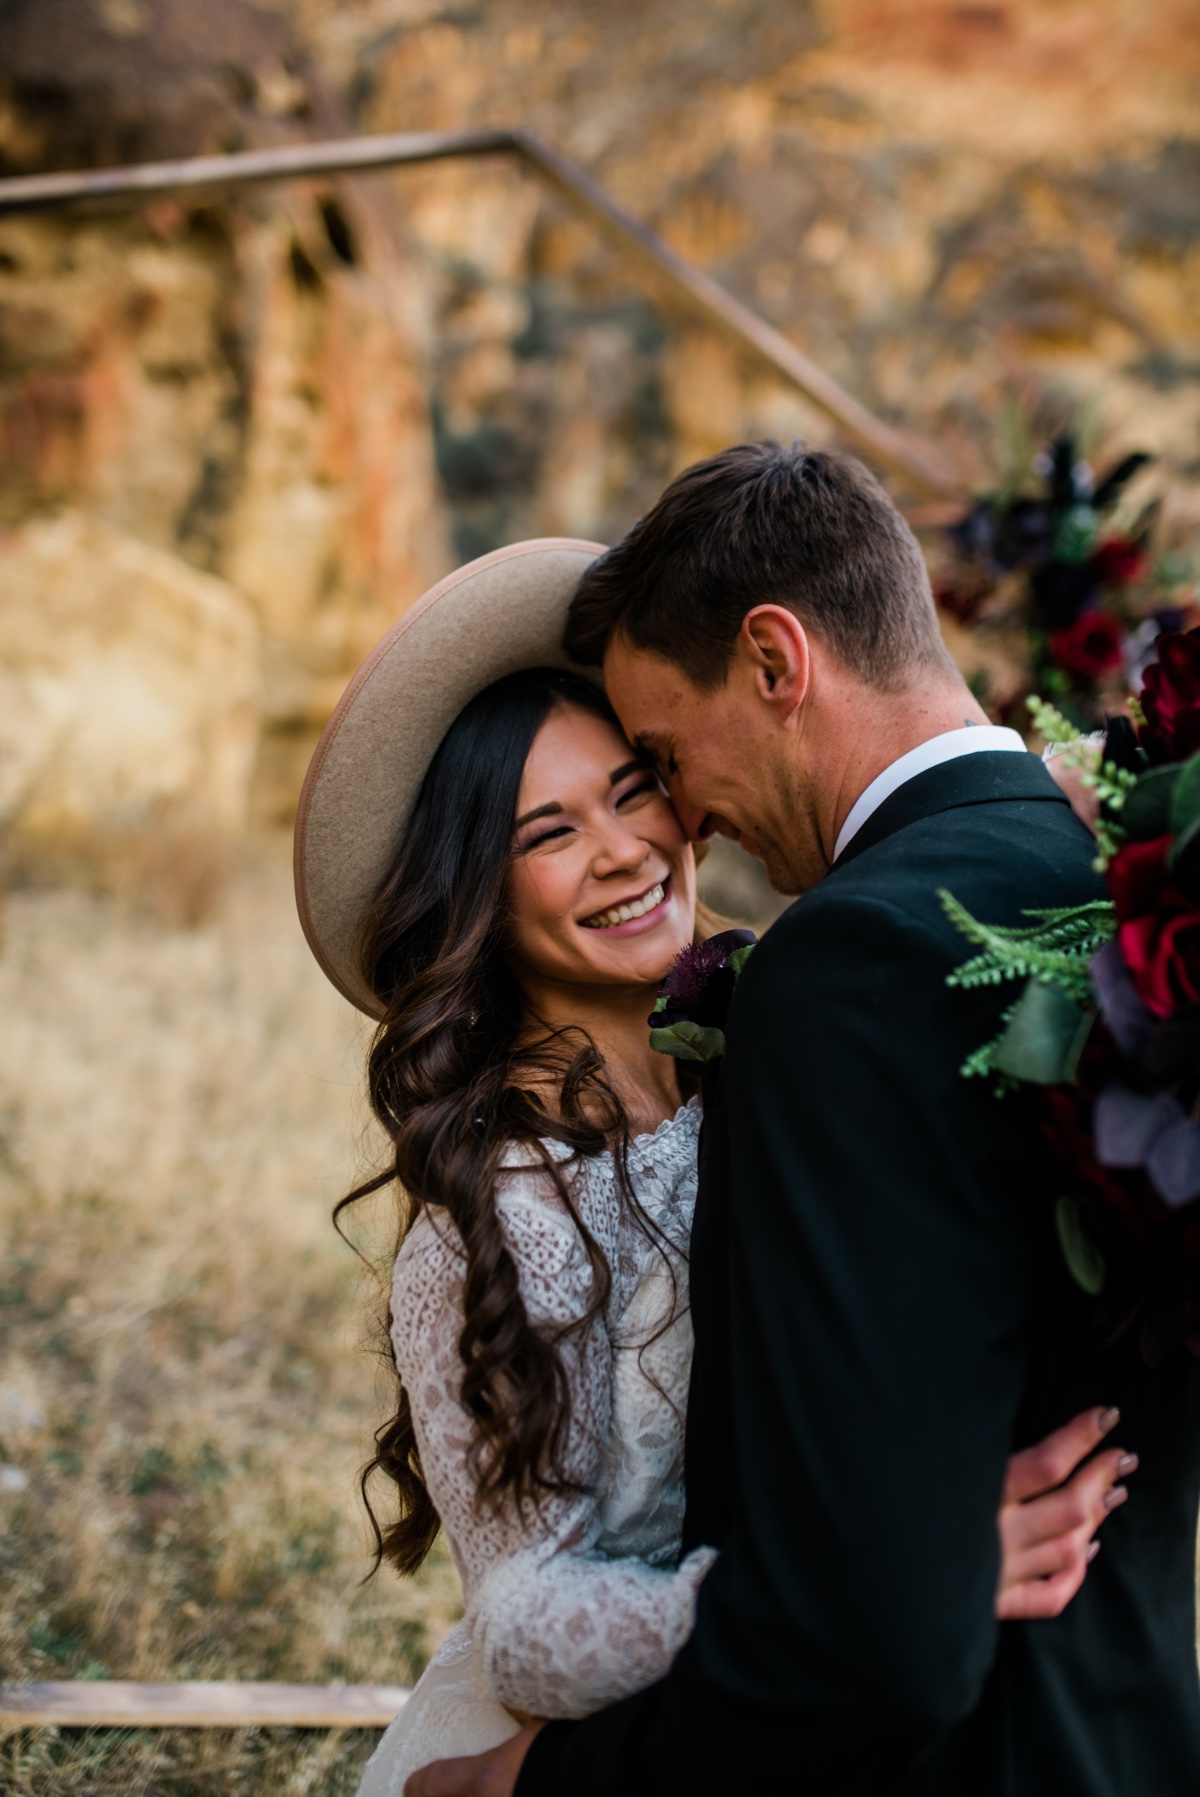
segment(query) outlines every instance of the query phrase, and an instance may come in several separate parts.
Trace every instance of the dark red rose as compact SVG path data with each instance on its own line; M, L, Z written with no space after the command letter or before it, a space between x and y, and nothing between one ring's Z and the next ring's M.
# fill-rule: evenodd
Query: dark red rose
M1200 907L1187 900L1172 887L1164 890L1168 902L1160 903L1153 911L1119 926L1117 939L1137 989L1148 1009L1160 1018L1200 1003Z
M1119 585L1137 580L1146 572L1150 559L1142 545L1127 537L1115 536L1104 541L1098 547L1093 558L1104 584Z
M1085 679L1095 679L1122 666L1124 634L1118 622L1106 613L1089 610L1081 614L1072 625L1052 633L1050 640L1051 656L1058 666L1068 672Z
M1117 918L1122 923L1146 913L1153 907L1169 881L1167 861L1174 839L1169 833L1149 840L1129 842L1118 851L1107 869L1106 878L1113 897Z
M1153 764L1186 759L1200 748L1200 629L1183 633L1162 633L1156 641L1156 660L1147 668L1140 700L1147 721L1138 738Z
M1200 1002L1200 906L1180 892L1168 873L1167 858L1174 839L1167 835L1147 841L1127 843L1115 856L1106 874L1118 920L1117 942L1141 999L1154 1015L1163 1019Z

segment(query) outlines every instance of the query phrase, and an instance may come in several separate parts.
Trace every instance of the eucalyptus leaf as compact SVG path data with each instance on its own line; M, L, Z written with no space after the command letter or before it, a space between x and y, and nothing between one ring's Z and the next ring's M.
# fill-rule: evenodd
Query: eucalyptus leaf
M1172 796L1170 819L1170 828L1176 835L1184 835L1195 823L1200 822L1200 751L1183 764Z
M1069 1082L1073 1078L1096 1013L1084 1009L1057 986L1031 979L1017 1003L991 1062L993 1070L1025 1082L1046 1085Z
M707 1064L717 1059L724 1053L725 1043L724 1032L714 1027L701 1025L689 1020L684 1020L669 1027L651 1029L649 1040L652 1049L678 1059Z
M1060 1197L1055 1208L1055 1221L1060 1244L1067 1267L1077 1284L1090 1296L1096 1296L1102 1291L1106 1278L1106 1266L1103 1256L1086 1233L1079 1203L1069 1197Z
M1155 768L1142 775L1128 794L1120 810L1120 823L1130 837L1139 840L1146 840L1166 834L1171 831L1172 800L1181 774L1181 764L1176 763Z

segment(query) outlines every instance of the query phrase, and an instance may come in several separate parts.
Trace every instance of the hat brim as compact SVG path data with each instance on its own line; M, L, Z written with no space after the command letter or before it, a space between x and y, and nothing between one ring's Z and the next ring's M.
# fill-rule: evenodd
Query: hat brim
M336 988L361 1011L378 1018L382 1008L357 966L361 925L395 859L425 774L446 732L467 703L495 680L529 666L574 667L561 646L567 611L582 574L606 546L583 540L549 538L512 544L463 566L430 590L394 625L357 670L323 733L304 780L296 821L294 863L297 904L302 928L317 961Z

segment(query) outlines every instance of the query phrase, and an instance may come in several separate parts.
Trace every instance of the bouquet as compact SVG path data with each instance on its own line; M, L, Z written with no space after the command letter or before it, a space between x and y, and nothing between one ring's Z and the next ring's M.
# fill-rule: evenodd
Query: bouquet
M1024 681L1050 696L1084 727L1100 720L1138 685L1160 630L1179 631L1195 619L1192 570L1182 557L1154 551L1157 501L1130 510L1127 489L1154 457L1136 450L1097 474L1080 455L1076 439L1064 434L1033 458L1032 473L1015 476L1010 488L980 497L947 530L953 561L937 580L938 604L983 643L988 633L1017 626L1023 639Z
M1098 1314L1110 1335L1136 1326L1145 1360L1153 1365L1182 1344L1200 1355L1200 631L1162 636L1131 718L1111 721L1102 751L1089 750L1066 719L1047 705L1031 701L1040 731L1078 761L1092 760L1083 777L1101 799L1097 862L1110 896L1075 908L1028 912L1028 926L1000 929L972 918L946 890L938 894L947 914L979 952L949 976L949 984L963 988L1020 979L1023 987L998 1036L971 1055L961 1071L967 1077L993 1077L1001 1093L1022 1085L1040 1088L1039 1117L1064 1175L1055 1215L1064 1255L1075 1280L1098 1302Z

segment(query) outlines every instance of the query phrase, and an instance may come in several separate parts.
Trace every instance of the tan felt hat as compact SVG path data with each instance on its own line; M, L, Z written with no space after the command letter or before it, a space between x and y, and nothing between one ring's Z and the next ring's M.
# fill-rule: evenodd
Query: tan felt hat
M576 539L548 538L512 544L467 564L432 588L392 627L356 672L322 735L304 781L295 829L294 866L299 919L319 965L341 993L366 1014L379 1016L379 1003L357 968L356 949L361 923L394 861L426 771L445 734L467 702L494 681L519 669L544 665L571 668L561 644L568 606L584 571L606 546Z

